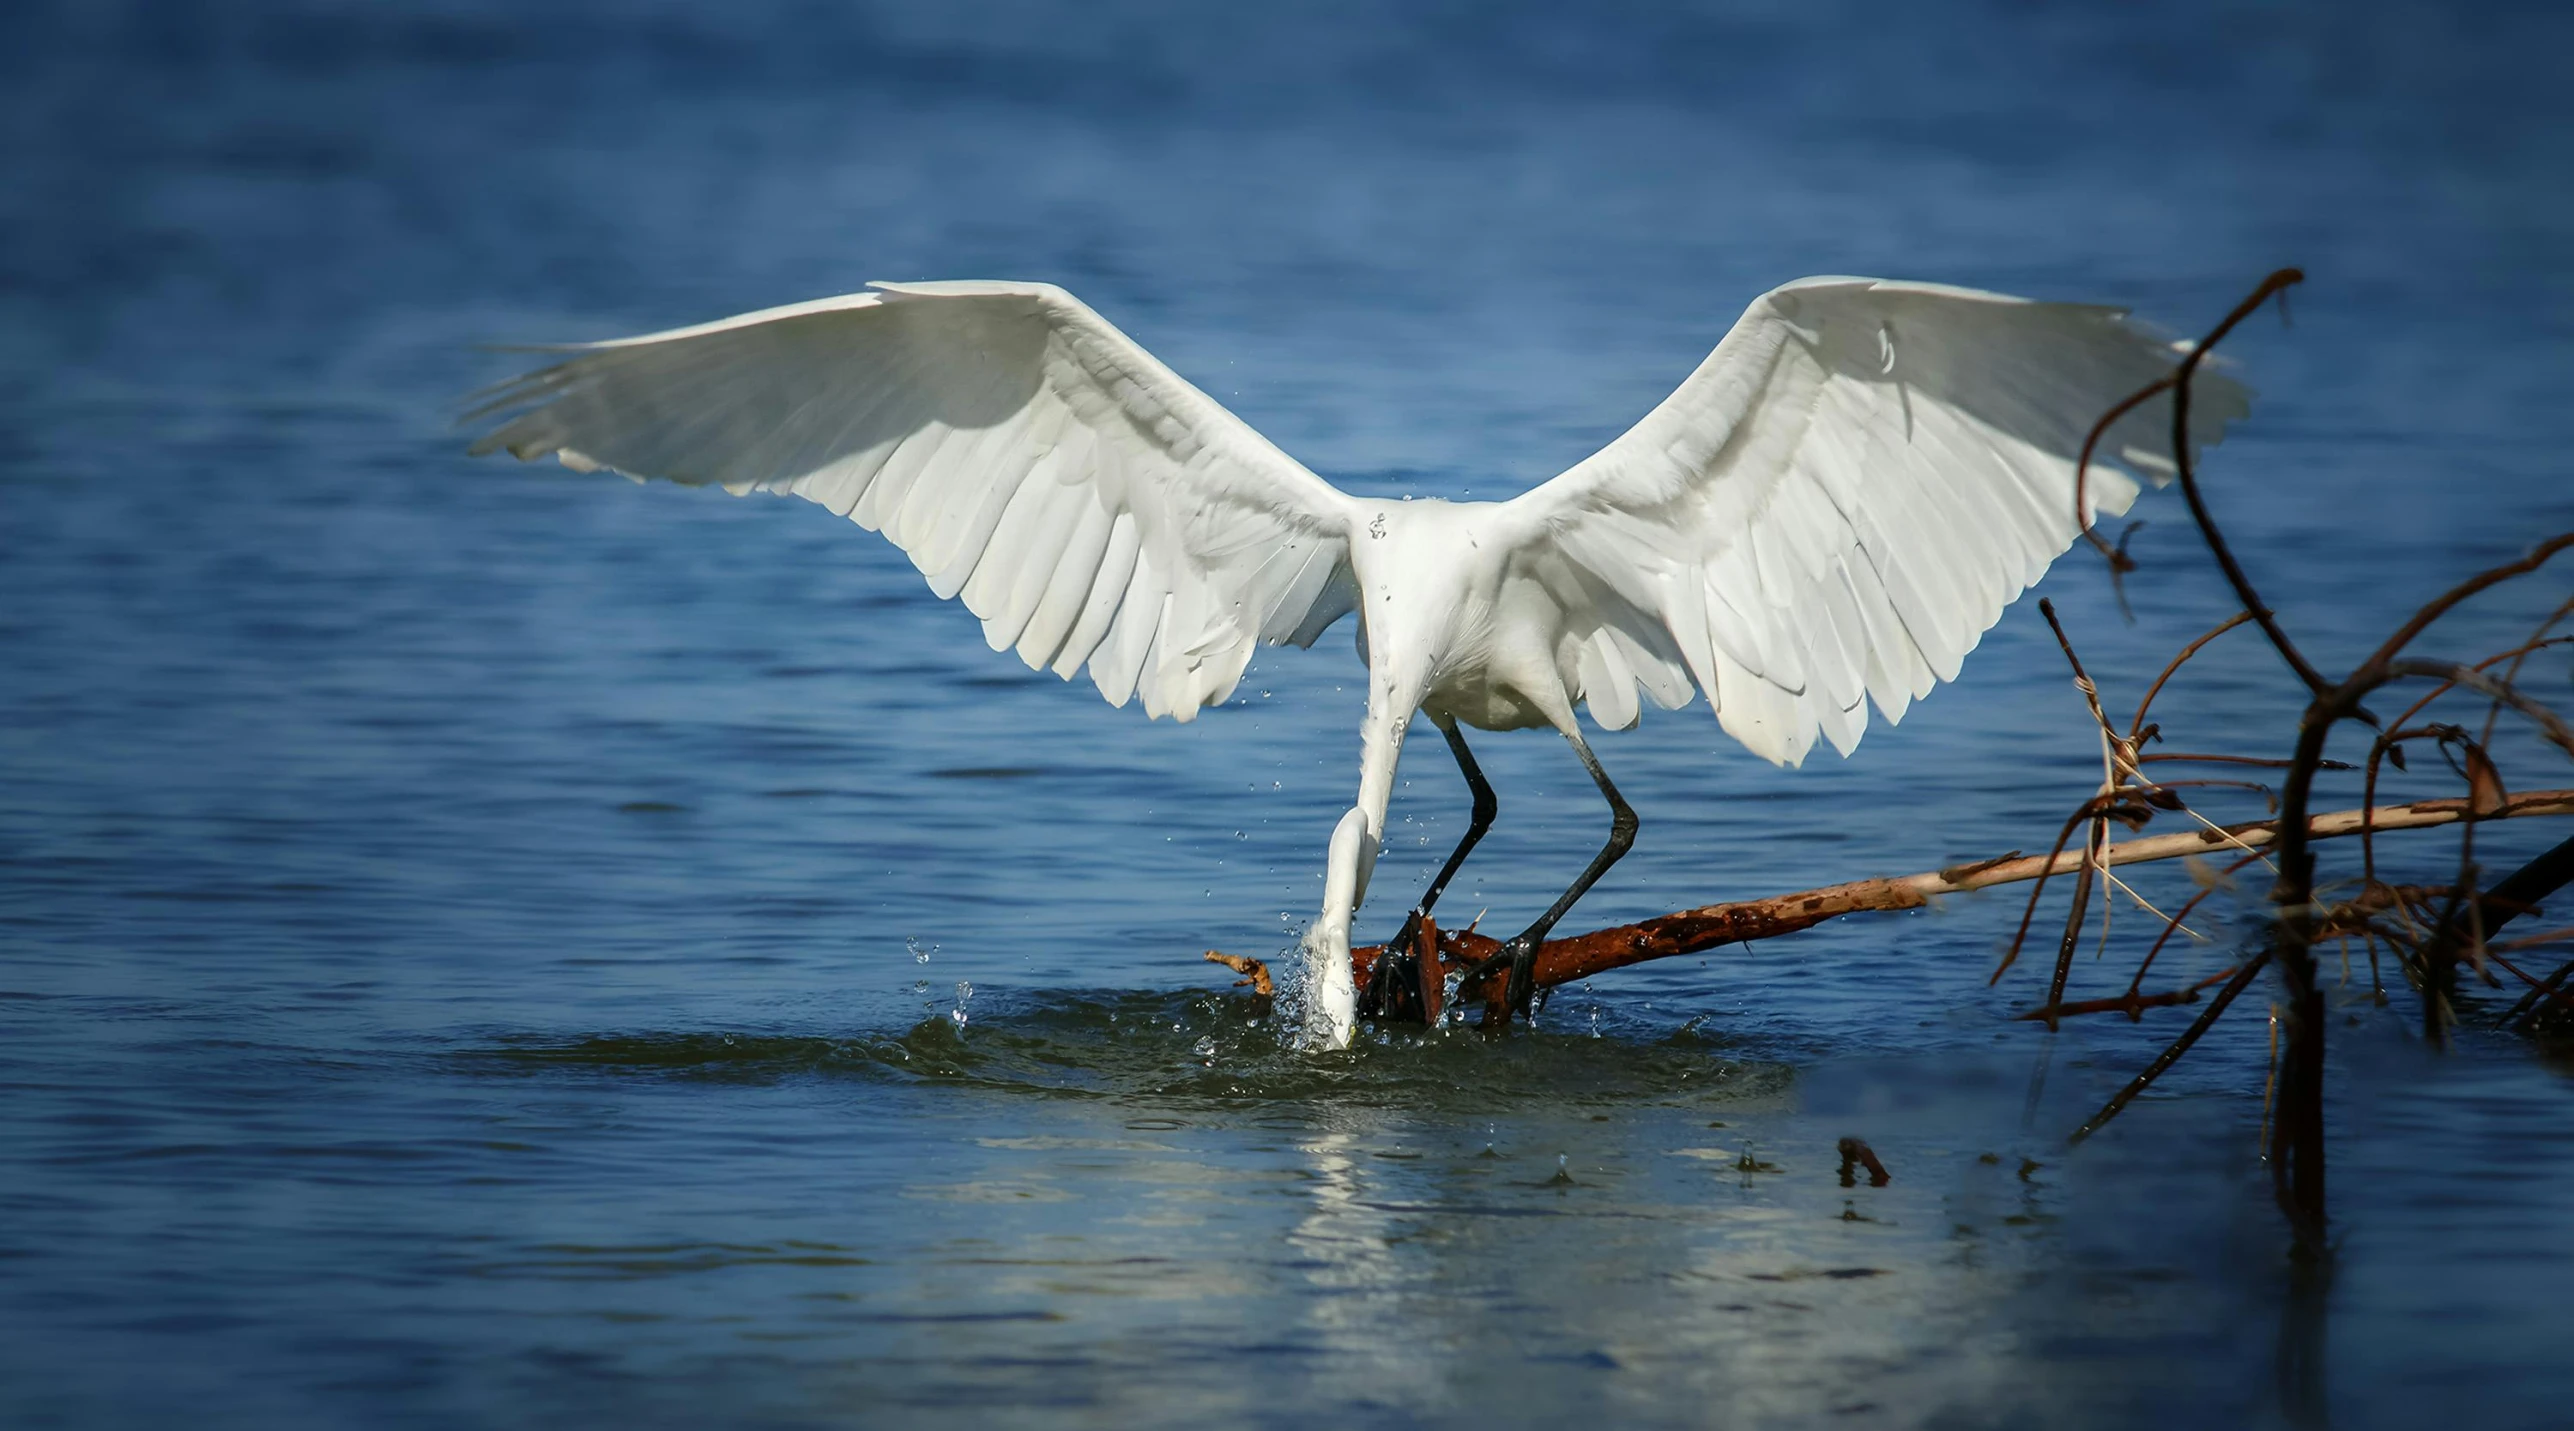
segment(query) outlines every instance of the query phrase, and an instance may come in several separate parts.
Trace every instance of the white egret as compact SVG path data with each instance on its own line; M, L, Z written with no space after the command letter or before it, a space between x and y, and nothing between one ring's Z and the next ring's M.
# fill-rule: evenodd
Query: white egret
M1357 800L1330 835L1323 908L1305 939L1307 1034L1323 1047L1347 1044L1359 1013L1349 934L1379 849L1399 751L1416 712L1442 731L1475 795L1473 821L1412 915L1425 913L1491 821L1495 804L1459 730L1551 726L1568 740L1615 814L1608 843L1552 905L1504 948L1511 1006L1526 1013L1536 944L1631 843L1638 822L1579 732L1577 702L1606 730L1634 725L1642 696L1671 709L1703 691L1724 730L1760 757L1793 766L1822 738L1846 755L1862 736L1871 699L1890 725L1958 665L2002 611L2077 535L2073 464L2086 431L2112 404L2166 372L2182 348L2110 308L2046 303L1924 283L1811 277L1762 295L1678 390L1607 448L1508 502L1370 501L1335 490L1059 287L1024 282L900 283L633 338L575 346L566 359L490 390L472 416L500 422L472 448L678 482L797 494L892 539L944 598L962 597L991 645L1068 679L1085 667L1104 698L1182 721L1230 695L1258 643L1308 644L1353 610L1369 675ZM2112 427L2082 515L2124 512L2144 478L2170 473L2167 398ZM2200 378L2191 441L2214 442L2249 399L2230 378Z

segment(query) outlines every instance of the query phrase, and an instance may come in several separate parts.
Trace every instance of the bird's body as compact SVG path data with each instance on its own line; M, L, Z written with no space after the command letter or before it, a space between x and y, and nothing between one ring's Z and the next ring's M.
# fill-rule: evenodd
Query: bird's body
M1348 919L1364 896L1382 835L1400 749L1416 711L1441 724L1502 731L1549 724L1573 732L1574 695L1562 679L1555 655L1563 613L1511 572L1506 503L1356 501L1350 562L1358 592L1360 648L1369 670L1358 798L1329 847L1325 913L1308 935L1307 993L1317 1031L1328 1041L1355 1023L1357 996L1348 958Z
M1609 847L1539 921L1513 943L1517 1000L1533 944L1624 849L1635 819L1581 738L1576 706L1607 730L1634 724L1642 695L1668 709L1704 691L1726 731L1765 759L1796 764L1819 736L1846 753L1863 733L1871 699L1890 723L1956 668L1981 634L2098 510L2124 511L2136 485L2120 470L2095 470L2077 517L2074 454L2103 411L2168 370L2178 348L2109 310L1877 279L1807 279L1763 295L1675 394L1600 454L1509 502L1377 501L1346 496L1299 465L1063 291L1041 284L904 284L601 345L494 390L482 413L516 412L475 446L631 475L800 494L887 536L909 553L939 595L959 597L982 619L987 643L1068 678L1086 667L1105 698L1183 720L1227 698L1258 643L1308 644L1353 610L1369 675L1358 797L1329 842L1324 908L1306 937L1307 1029L1317 1045L1346 1044L1358 1018L1349 934L1382 838L1397 760L1416 713L1444 731L1478 797L1478 821L1414 913L1427 909L1490 818L1490 794L1456 730L1552 727L1567 736L1617 814ZM2111 426L2102 455L2152 478L2170 469L2168 408L2156 401ZM2232 380L2209 374L2193 407L2193 441L2213 441L2246 404Z
M1419 500L1360 502L1360 538L1353 542L1352 564L1361 595L1362 647L1373 669L1383 665L1392 690L1419 692L1414 704L1433 716L1492 731L1571 725L1576 695L1564 682L1557 650L1566 626L1563 605L1529 586L1529 577L1508 562L1515 545L1508 503Z

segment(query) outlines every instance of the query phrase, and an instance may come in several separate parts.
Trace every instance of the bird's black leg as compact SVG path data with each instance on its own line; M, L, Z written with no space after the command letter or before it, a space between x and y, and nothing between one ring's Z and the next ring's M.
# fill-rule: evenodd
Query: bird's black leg
M1440 726L1471 793L1472 801L1468 828L1411 913L1414 923L1430 912L1443 891L1491 825L1497 813L1497 797L1473 757L1459 729L1450 721Z
M1485 961L1478 972L1491 970L1507 960L1509 973L1504 993L1504 1008L1525 1018L1531 1013L1535 952L1554 926L1598 879L1632 847L1639 822L1577 730L1565 732L1589 774L1613 810L1612 828L1605 844L1563 894L1529 928L1503 945L1498 954Z
M1497 799L1453 721L1435 719L1457 761L1473 798L1467 831L1406 918L1397 936L1382 947L1359 1011L1364 1015L1426 1024L1429 1012L1422 994L1423 975L1413 951L1423 920L1497 815Z

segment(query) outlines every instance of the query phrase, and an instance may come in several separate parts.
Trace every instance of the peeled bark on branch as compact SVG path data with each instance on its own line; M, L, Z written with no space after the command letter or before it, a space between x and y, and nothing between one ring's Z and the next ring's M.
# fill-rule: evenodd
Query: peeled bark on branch
M1573 982L1611 969L1799 931L1846 913L1924 908L1945 896L2074 871L2082 864L2083 851L2070 848L2051 857L2017 855L1906 876L1868 879L1766 898L1709 905L1541 944L1534 975L1539 988ZM2258 821L2139 838L2107 845L2103 861L2110 868L2230 849L2258 849L2277 840L2276 821ZM2453 824L2471 816L2469 799L2448 797L2314 815L2306 826L2309 840ZM1442 973L1465 973L1498 952L1501 942L1475 932L1439 930L1437 936ZM2474 814L2477 821L2574 814L2574 788L2519 792L2491 814ZM1363 946L1351 950L1356 982L1366 988L1381 946ZM1459 1000L1481 1000L1488 993L1471 976L1458 992Z

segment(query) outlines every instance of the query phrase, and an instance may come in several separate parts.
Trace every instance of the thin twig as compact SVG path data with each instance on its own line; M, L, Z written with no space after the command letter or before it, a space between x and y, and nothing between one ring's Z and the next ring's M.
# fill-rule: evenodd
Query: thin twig
M2237 612L2188 644L2173 658L2149 686L2135 713L2129 733L2129 740L2132 746L2141 741L2147 713L2163 688L2183 666L2218 637L2254 619L2249 612Z
M2287 768L2292 762L2285 758L2255 757L2238 755L2156 752L2143 754L2138 757L2139 764L2157 762L2217 763L2270 768ZM2346 762L2324 761L2321 768L2329 770L2349 770L2358 768Z
M2101 1013L2127 1012L2133 1020L2140 1021L2144 1009L2192 1003L2210 986L2224 982L2238 971L2234 966L2193 984L2154 995L2143 995L2132 988L2121 996L2075 1001L2039 1008L2014 1016L2016 1021L2036 1021Z
M2135 561L2120 546L2114 547L2098 534L2092 522L2087 487L2088 472L2099 441L2118 420L2153 397L2172 388L2178 379L2175 375L2167 375L2119 402L2098 420L2087 434L2078 456L2075 487L2075 516L2081 533L2110 563L2114 583L2119 576L2135 569Z
M2521 559L2483 571L2434 598L2384 642L2361 668L2362 672L2384 666L2427 627L2467 598L2508 580L2536 571L2555 555L2574 544L2574 533L2563 533L2542 542Z
M2304 279L2302 271L2292 267L2275 271L2186 354L2173 375L2172 453L2177 480L2194 520L2245 613L2251 616L2308 690L2320 696L2331 686L2304 658L2255 589L2219 531L2198 489L2188 425L2192 378L2206 357L2236 326L2276 294Z
M2425 677L2478 692L2536 722L2547 740L2574 755L2574 729L2544 705L2521 693L2517 688L2463 663L2409 658L2388 660L2384 665L2389 677Z
M2173 933L2182 931L2182 921L2206 898L2222 886L2212 883L2194 893L2167 922L2166 926L2140 963L2130 986L2131 995L2139 988L2145 975L2168 942ZM2225 869L2224 874L2231 876L2262 857L2257 853L2244 856Z
M2266 948L2248 959L2193 1023L2144 1070L2071 1135L2070 1142L2079 1145L2115 1118L2135 1097L2144 1091L2197 1041L2270 960L2271 952Z

